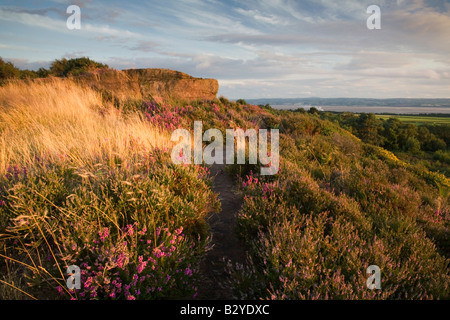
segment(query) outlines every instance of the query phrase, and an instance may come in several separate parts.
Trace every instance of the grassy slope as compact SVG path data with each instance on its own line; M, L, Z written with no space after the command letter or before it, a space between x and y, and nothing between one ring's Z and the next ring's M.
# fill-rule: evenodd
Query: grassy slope
M422 116L419 115L415 116L409 116L401 115L397 116L389 115L376 115L376 117L382 119L386 120L390 118L395 118L401 121L409 123L418 124L443 124L450 125L450 117L444 117Z
M191 246L197 236L206 235L202 218L215 202L200 166L172 166L167 153L157 151L151 141L164 142L167 136L143 137L144 146L127 139L134 122L149 127L140 133L180 127L192 129L193 120L203 120L203 128L280 128L281 171L275 176L259 177L253 173L260 171L256 165L233 166L229 169L237 176L246 200L238 218L241 238L248 244L253 264L249 270L233 270L235 289L242 297L283 299L314 298L386 298L395 299L448 297L449 219L448 180L441 176L414 168L383 149L364 144L345 130L312 115L262 109L256 106L233 103L223 99L180 106L170 105L134 104L138 110L117 116L118 128L125 122L123 134L106 130L109 134L96 135L107 123L97 110L90 115L95 121L79 121L90 125L71 131L80 134L66 141L74 146L65 150L44 128L58 122L32 120L41 124L27 135L23 131L2 129L2 137L9 133L8 140L15 134L30 147L22 148L23 143L14 143L15 148L4 148L0 154L4 168L12 162L21 166L6 168L0 195L0 214L17 244L8 247L10 256L23 258L28 264L38 261L51 271L54 278L61 281L55 262L67 255L70 262L85 263L96 268L108 266L114 275L106 273L106 277L90 274L83 275L100 284L84 291L86 298L96 294L104 298L110 297L113 289L98 289L113 279L129 287L127 292L114 292L118 298L137 297L137 285L133 277L147 260L144 285L151 291L137 298L175 297L193 285L189 275L203 249L202 245ZM377 292L366 289L366 268L372 264L380 265L382 272L382 290ZM147 246L123 246L123 239L129 244L139 243L136 231L141 231L143 239L153 241ZM19 239L40 247L24 251ZM178 241L173 252L161 254L172 241ZM30 272L34 280L42 286L42 274ZM7 277L19 276L24 270L16 267ZM3 108L13 110L21 106L2 102ZM179 239L170 238L182 228L184 235ZM53 257L47 248L64 250ZM94 146L83 148L94 134ZM71 132L69 123L59 132ZM24 173L23 167L26 163L33 169ZM106 119L116 112L107 108ZM54 93L44 101L59 99ZM100 99L87 106L103 105ZM133 231L126 225L139 222ZM71 108L77 103L64 99ZM59 89L62 98L70 94ZM176 277L181 269L186 277ZM34 160L35 153L44 164ZM56 290L53 281L48 290ZM63 115L63 119L71 119L72 115ZM47 245L43 239L55 241ZM13 294L4 288L4 295ZM28 124L20 128L35 128Z
M244 206L239 217L239 224L243 238L251 248L254 268L243 275L237 272L236 281L243 297L285 299L343 298L348 299L376 299L441 298L448 297L449 284L448 261L450 251L449 238L449 209L448 200L449 180L443 176L420 170L399 160L388 151L366 144L333 124L310 115L299 115L279 111L263 122L280 129L281 170L276 177L256 177L250 173L241 175L242 189L246 196ZM366 268L373 264L380 266L382 273L382 290L378 292L367 289L365 283L367 279ZM249 295L248 285L254 294Z
M443 176L398 160L393 154L381 148L362 143L359 139L329 121L324 121L313 115L262 109L255 106L229 102L225 99L212 103L196 103L192 110L183 115L188 127L193 120L204 119L204 128L278 128L280 132L281 171L274 177L262 177L254 173L260 172L256 165L235 165L230 168L231 173L239 176L238 181L245 196L244 205L238 217L241 238L248 244L253 263L249 270L234 270L236 292L244 298L305 299L323 298L368 299L428 299L449 297L449 283L448 260L450 256L449 231L449 180ZM371 291L366 288L366 268L373 264L380 266L382 273L382 291ZM163 113L170 112L169 105Z

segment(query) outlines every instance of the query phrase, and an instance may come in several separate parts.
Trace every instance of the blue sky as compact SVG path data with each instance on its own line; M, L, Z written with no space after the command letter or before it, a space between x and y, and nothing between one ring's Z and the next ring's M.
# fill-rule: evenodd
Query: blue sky
M55 59L86 56L117 69L140 68L168 68L181 71L199 77L219 79L219 94L231 99L248 98L337 97L391 98L396 97L423 98L450 98L450 1L438 0L303 0L229 1L207 0L114 1L98 0L14 0L1 0L0 5L0 56L21 68L35 69L48 66ZM73 3L81 8L81 30L70 30L66 27L67 7ZM368 5L378 5L381 10L381 30L369 30L365 23L370 14L366 12Z

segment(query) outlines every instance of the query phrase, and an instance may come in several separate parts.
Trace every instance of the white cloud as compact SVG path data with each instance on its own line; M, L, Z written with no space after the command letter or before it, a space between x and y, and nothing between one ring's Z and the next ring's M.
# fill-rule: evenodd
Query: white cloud
M89 23L85 23L81 20L81 30L69 30L66 25L66 19L55 19L50 17L37 14L32 14L24 12L16 12L3 9L5 8L0 8L0 20L13 23L19 23L33 27L44 28L53 31L74 35L75 32L84 36L101 36L103 35L130 38L141 38L142 35L131 31L114 28L108 25L96 25Z

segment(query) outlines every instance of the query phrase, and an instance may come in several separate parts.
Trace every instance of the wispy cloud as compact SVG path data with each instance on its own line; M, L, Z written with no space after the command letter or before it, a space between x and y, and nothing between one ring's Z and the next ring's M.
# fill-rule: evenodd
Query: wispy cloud
M0 55L15 58L18 63L31 65L32 61L46 62L65 55L87 55L117 68L156 67L176 69L196 76L217 78L220 82L220 93L232 98L265 96L290 97L310 95L376 97L425 96L450 97L450 2L441 0L378 0L376 4L381 8L382 30L367 30L366 23L368 6L374 4L372 0L300 0L249 0L240 2L231 0L116 1L94 0L48 0L44 2L5 0L5 4L0 6ZM82 30L71 31L66 28L66 6L77 3L82 9Z
M56 19L46 15L50 12L58 12L62 17L60 10L53 9L49 8L40 10L25 10L14 8L4 8L0 7L0 20L13 23L20 23L31 27L42 28L57 32L69 34L74 33L66 27L66 23L68 15L66 14L62 19ZM76 31L85 36L91 36L112 35L120 37L137 38L142 37L142 35L137 33L126 30L114 28L106 24L102 25L98 25L90 23L82 23L83 27L79 30Z

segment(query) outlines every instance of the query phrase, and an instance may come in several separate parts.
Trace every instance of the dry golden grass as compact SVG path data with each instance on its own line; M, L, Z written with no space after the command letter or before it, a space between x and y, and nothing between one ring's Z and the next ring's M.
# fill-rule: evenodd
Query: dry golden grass
M138 113L123 115L116 109L103 105L100 94L89 88L81 86L68 79L55 79L45 81L23 82L24 81L11 82L0 88L0 174L4 173L9 164L34 164L36 157L53 161L69 160L78 165L88 165L95 161L111 159L116 155L125 160L139 152L144 152L157 147L162 148L171 146L170 135L150 126Z

